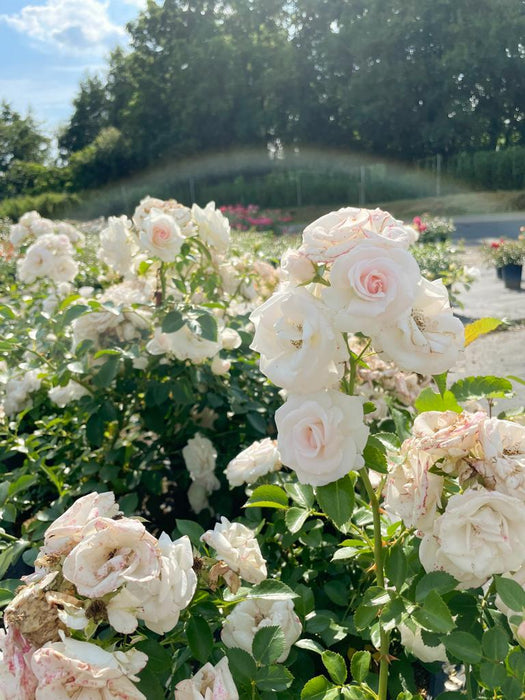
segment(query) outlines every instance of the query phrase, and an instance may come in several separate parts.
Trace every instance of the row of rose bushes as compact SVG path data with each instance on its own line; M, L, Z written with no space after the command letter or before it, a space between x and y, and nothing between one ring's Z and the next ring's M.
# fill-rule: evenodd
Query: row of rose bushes
M299 249L285 253L279 269L230 249L228 220L210 204L204 209L146 198L130 220L112 218L98 236L85 239L76 227L28 214L6 232L1 273L6 283L2 312L3 395L1 512L4 544L0 557L6 630L0 688L6 698L77 697L89 687L93 698L362 698L415 700L444 661L466 665L466 697L522 698L525 664L523 623L525 556L519 543L525 520L525 428L518 422L489 417L493 399L512 393L509 379L469 378L447 387L446 372L462 354L464 328L452 314L443 282L425 280L409 248L417 234L384 212L348 208L326 215L306 228ZM487 320L468 329L468 340L498 324ZM444 698L465 697L455 690Z

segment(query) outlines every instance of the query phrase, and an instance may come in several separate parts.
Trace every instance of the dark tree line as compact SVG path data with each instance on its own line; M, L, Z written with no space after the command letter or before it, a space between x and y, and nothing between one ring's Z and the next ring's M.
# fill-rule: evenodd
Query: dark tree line
M162 4L149 0L147 8L128 27L131 48L112 52L104 77L89 77L81 83L70 122L60 133L59 148L74 189L89 187L167 159L243 146L265 147L268 141L278 139L287 147L306 145L388 156L410 161L438 153L446 157L457 153L525 145L525 3L521 0L167 0Z

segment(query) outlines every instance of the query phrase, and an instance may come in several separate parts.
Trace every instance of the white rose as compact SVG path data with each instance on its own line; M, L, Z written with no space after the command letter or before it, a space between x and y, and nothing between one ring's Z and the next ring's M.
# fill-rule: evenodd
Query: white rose
M400 248L389 247L365 240L356 245L352 250L335 261L330 274L330 287L323 288L323 297L328 306L335 312L335 324L340 330L350 332L362 331L370 336L380 324L393 322L403 313L412 307L421 277L418 264L410 253Z
M3 618L5 630L0 630L0 700L34 700L37 680L31 669L31 658L36 649L20 632L16 626L10 627Z
M207 530L200 539L216 550L218 559L222 560L245 580L256 585L267 578L266 564L257 541L252 530L239 523L231 523L223 516L221 522L216 524L214 530Z
M4 401L4 408L6 415L10 417L15 415L21 411L31 407L32 403L30 395L39 389L41 385L40 370L27 370L22 377L13 377L6 382L4 390L5 394Z
M39 220L35 220L31 225L31 231L35 236L40 237L45 235L54 233L55 226L52 220L44 218L40 218Z
M132 663L133 669L136 673L147 664L147 656L141 652L137 651L111 653L94 644L64 637L62 642L50 643L37 650L31 659L31 667L38 681L36 696L39 700L78 700L85 697L94 700L147 700L145 696L135 687L132 681L138 681L137 677L130 674L127 663Z
M112 492L105 492L101 493L90 493L76 500L74 504L59 517L47 529L44 534L44 545L40 553L48 555L64 555L70 552L73 547L81 541L83 529L89 522L99 517L106 518L111 518L119 512L119 507Z
M109 217L108 223L108 227L102 230L99 235L100 247L97 253L97 257L119 274L124 275L130 271L132 263L133 257L137 250L137 246L131 235L131 223L125 215L120 217Z
M315 267L311 260L299 251L292 249L287 249L281 258L281 268L288 279L296 284L303 284L311 281L316 273Z
M74 226L66 222L60 222L56 223L55 229L57 234L62 235L66 235L70 241L74 246L80 247L85 244L85 236Z
M208 497L211 492L220 488L220 483L216 477L212 478L216 480L213 484L208 480L205 482L195 481L190 484L187 494L189 504L194 513L198 514L205 509L211 510Z
M30 232L28 228L18 223L10 226L9 240L12 245L16 248L20 247L22 244L30 234Z
M25 256L17 261L17 277L21 282L31 284L38 278L47 276L52 268L53 262L53 256L52 252L37 242L31 245L26 252Z
M236 456L226 467L225 474L230 486L239 486L244 483L251 484L255 482L259 477L280 469L282 465L276 441L266 437L265 439L255 442Z
M249 316L256 328L251 348L260 353L260 370L276 385L297 393L315 391L336 385L343 375L343 363L349 358L342 334L333 327L329 310L324 304L315 298L303 286L276 293Z
M138 618L143 619L146 627L159 634L164 634L173 629L179 620L180 612L189 605L196 589L197 578L193 568L193 554L191 542L186 535L173 542L165 532L159 539L159 546L161 554L161 564L159 577L145 583L129 583L118 592L107 604L108 620L114 629L122 633L130 634L137 628Z
M426 663L430 663L438 661L447 662L446 650L444 644L441 643L434 647L429 646L424 643L422 636L421 629L418 627L415 632L405 623L400 623L398 627L401 637L401 642L404 647L417 658Z
M73 380L71 380L64 386L57 386L50 389L48 393L50 400L62 408L64 407L73 401L75 401L89 393L87 389Z
M522 538L525 527L525 510L521 500L497 492L480 489L472 489L451 497L443 514L435 520L433 532L426 535L422 540L419 552L421 562L426 571L439 570L447 571L460 582L460 588L481 587L492 575L518 570L525 562L525 551L523 547Z
M226 359L221 358L218 354L212 359L211 366L211 370L214 375L218 376L222 376L227 375L231 367L231 361Z
M333 262L336 258L352 249L356 244L366 238L378 241L388 242L393 245L407 248L414 240L414 234L410 227L404 226L402 222L395 219L388 213L378 209L372 210L347 207L330 213L321 217L306 227L303 233L303 242L299 251L315 262Z
M154 337L146 344L146 349L149 353L154 355L167 354L172 355L180 360L189 360L194 363L199 364L210 358L214 357L221 348L220 342L208 340L192 332L186 324L178 330L172 333L163 333L160 328L155 328Z
M282 663L288 657L291 647L301 635L302 626L298 617L294 611L293 603L290 599L280 600L252 599L240 602L227 617L224 622L221 637L224 644L229 647L237 647L251 653L252 645L255 634L261 629L268 626L276 626L280 627L285 639L285 648L276 663Z
M220 210L215 210L215 202L209 202L204 209L193 203L191 212L198 231L198 236L202 241L221 252L225 252L228 248L230 243L230 225L228 219L224 216Z
M407 527L425 531L432 529L436 513L436 509L440 505L444 482L443 477L429 472L435 460L427 453L420 449L416 440L412 439L404 442L401 451L402 461L396 464L390 464L386 485L385 502L385 507L388 513L401 519Z
M215 480L214 474L215 470L217 456L217 452L211 441L198 432L193 438L189 439L187 444L182 450L182 455L192 481L206 482Z
M295 470L299 481L304 484L320 486L333 482L346 475L349 471L362 468L364 464L362 453L368 438L369 430L364 423L362 397L348 396L333 389L304 395L290 395L285 404L276 411L275 418L278 431L278 447L283 464Z
M172 216L157 209L152 209L149 215L145 217L139 235L139 243L142 249L148 251L154 256L165 262L173 262L178 254L185 239L176 221Z
M453 315L449 302L447 290L440 279L430 282L422 278L421 285L412 310L393 324L377 327L372 335L373 343L376 350L383 353L384 357L395 362L403 369L429 375L436 375L449 370L457 361L464 345L464 330L461 321Z
M525 427L511 421L492 418L484 421L480 427L480 440L483 456L476 464L476 469L483 478L485 486L505 494L514 496L525 502Z
M237 331L231 328L226 327L221 330L220 335L220 339L223 349L230 350L238 348L242 343L241 337Z
M239 700L239 696L229 669L227 657L223 657L214 667L209 663L205 664L191 679L186 679L179 682L175 688L175 700Z
M80 594L90 598L97 598L117 590L120 586L130 582L148 582L158 577L160 570L160 552L156 538L149 534L140 522L127 518L116 520L100 517L88 523L82 531L82 539L69 553L63 563L63 574L66 579L75 585Z

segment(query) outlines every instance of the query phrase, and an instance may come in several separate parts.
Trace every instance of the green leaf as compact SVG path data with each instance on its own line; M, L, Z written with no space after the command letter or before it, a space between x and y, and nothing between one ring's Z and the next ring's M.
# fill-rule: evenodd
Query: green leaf
M356 651L351 658L351 670L352 676L356 682L360 683L364 682L369 673L369 671L371 660L371 654L367 651Z
M341 685L345 683L347 676L347 667L344 658L338 653L330 651L324 651L321 655L321 659L331 678L334 683Z
M513 393L512 383L507 379L493 376L475 376L458 380L451 386L451 390L458 401L462 401L477 400L485 398L502 398L511 396Z
M479 337L492 331L499 327L503 322L502 320L490 317L486 317L477 320L472 323L465 326L465 347L466 347Z
M463 631L454 631L442 639L446 649L452 656L465 663L478 664L482 657L482 651L480 642L471 634Z
M66 310L63 317L63 321L64 325L68 325L74 320L82 315L89 310L89 307L84 305L77 305L71 306Z
M509 643L507 635L501 627L494 627L489 629L483 634L482 641L482 647L484 655L489 659L495 661L503 661L506 657Z
M515 678L507 677L501 687L502 695L505 700L519 700L522 696L522 684Z
M406 581L407 573L407 560L401 545L397 545L388 551L388 556L385 565L385 571L389 580L395 587L399 591Z
M448 371L438 375L433 375L433 379L438 389L441 396L443 397L446 390L447 379Z
M214 646L213 636L208 623L203 617L193 615L189 620L186 627L188 642L192 655L202 664L206 663Z
M285 517L285 522L287 527L291 533L295 533L299 531L309 515L309 511L298 507L292 507L287 510Z
M428 411L445 411L449 410L461 413L463 409L457 402L456 398L452 392L448 390L444 392L443 397L441 394L433 392L431 388L427 387L420 393L414 404L416 410L420 413Z
M171 665L172 657L168 650L159 644L156 640L150 639L146 639L137 643L135 647L146 654L148 657L147 668L157 676L160 677L163 683L169 678L171 671Z
M435 591L431 591L426 597L424 603L424 607L415 610L412 616L415 621L422 627L432 632L443 633L450 632L455 626L451 613L439 594Z
M255 678L257 688L262 691L274 692L284 691L292 684L294 677L286 667L281 665L271 665L262 668L257 671Z
M377 617L380 606L362 605L358 606L354 615L354 623L355 627L359 630L363 630L369 627L373 620Z
M479 669L481 681L491 689L499 688L505 682L507 675L504 667L501 663L483 662Z
M525 608L525 589L515 581L509 578L499 576L495 578L496 590L504 604L516 612L522 612Z
M285 639L281 627L277 626L267 626L258 630L254 637L252 644L252 653L255 660L264 665L272 664L283 654L285 647Z
M334 523L337 527L341 528L349 521L353 511L354 505L354 483L352 478L348 475L328 485L317 487L316 494L319 505L324 512Z
M181 519L176 519L175 523L178 530L181 535L187 535L194 546L198 547L201 546L201 542L200 538L204 533L204 529L197 523L193 521Z
M456 579L448 573L441 571L435 571L424 575L417 584L415 594L415 598L417 602L422 602L432 590L440 594L445 594L455 589L457 583Z
M313 506L315 499L314 492L312 486L295 483L288 483L283 486L286 492L294 502L301 507L309 509Z
M21 476L12 483L10 484L9 488L8 493L11 498L15 495L19 493L23 492L38 481L37 475L31 475L27 474Z
M226 654L228 658L229 666L231 672L237 684L244 685L250 685L256 674L257 668L255 661L249 653L242 649L238 648L226 648Z
M283 582L272 579L267 579L252 587L246 595L248 599L263 598L270 600L280 600L297 598L300 596Z
M165 689L158 677L157 674L150 670L149 665L146 666L138 675L140 679L136 686L139 691L141 691L146 698L157 699L165 698Z
M249 498L244 507L264 507L280 509L288 509L288 497L284 490L277 486L273 485L262 485L255 489Z
M324 650L321 644L311 639L299 639L295 644L297 647L311 651L315 653L322 654Z
M370 436L363 451L363 456L366 466L380 473L387 473L387 463L384 445L374 436Z
M171 311L163 318L161 328L164 333L173 333L181 329L184 325L185 321L181 313L176 310Z
M323 676L316 676L308 681L303 688L301 692L301 700L338 700L339 696L339 689L330 682Z
M10 566L16 563L21 555L31 544L25 540L19 540L10 544L2 550L0 550L0 579L3 578Z
M98 388L107 388L115 378L117 374L119 366L120 356L115 356L113 355L108 357L107 361L103 364L97 373L93 378L93 384Z
M364 415L366 415L375 411L377 407L374 403L369 401L365 401L363 405L363 411Z
M201 334L204 339L211 341L217 341L218 333L218 329L217 322L214 316L210 314L206 313L202 313L197 317L196 321L199 325L201 329Z

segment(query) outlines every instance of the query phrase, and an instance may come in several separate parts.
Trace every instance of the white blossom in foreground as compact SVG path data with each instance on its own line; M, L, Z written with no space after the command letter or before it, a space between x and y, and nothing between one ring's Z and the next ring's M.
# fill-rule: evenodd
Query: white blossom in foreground
M425 663L431 663L436 661L447 662L446 650L444 644L441 643L434 647L429 646L424 643L422 636L421 628L418 627L415 632L406 624L402 623L397 626L401 636L401 642L404 648Z
M389 242L394 245L406 248L415 241L415 231L410 227L404 226L402 222L393 218L390 214L379 209L372 210L350 207L346 207L322 216L307 226L303 233L303 242L298 251L314 262L319 263L329 263L350 250L364 239Z
M138 248L137 244L131 233L131 223L125 215L118 217L109 217L107 227L101 231L99 236L100 246L97 257L120 275L126 275L131 269L134 254L137 252Z
M267 575L266 563L263 557L258 543L252 530L239 523L230 523L225 517L221 517L221 522L216 524L213 530L208 530L202 535L201 540L214 549L217 554L217 558L223 561L235 572L239 574L241 578L250 583L257 584L266 579Z
M335 386L343 375L343 363L349 358L342 334L333 328L329 310L323 303L315 298L303 286L276 293L250 315L256 329L251 348L260 353L260 370L275 384L290 391L304 393Z
M390 465L386 484L385 507L388 513L401 519L407 527L414 528L423 531L432 530L437 508L440 504L444 483L444 478L429 471L435 461L430 455L419 448L416 440L412 439L404 441L401 452L402 461Z
M136 650L111 653L94 644L64 637L62 642L49 643L36 651L31 659L31 668L38 681L35 697L39 700L79 700L84 698L88 700L148 700L132 683L140 680L135 676L146 664L148 656Z
M17 261L17 276L21 282L31 284L38 278L48 278L57 283L72 281L78 272L78 266L73 257L73 249L67 236L48 233L40 237L28 248L24 257Z
M34 700L37 681L31 669L31 659L36 648L15 628L9 627L4 620L5 631L0 629L0 699L5 700Z
M374 348L386 358L395 362L403 369L429 375L436 375L449 370L457 361L464 345L464 330L461 321L454 316L449 302L448 293L441 279L430 282L422 278L420 289L411 311L404 315L394 323L377 328L372 335Z
M334 321L337 328L342 331L372 333L379 324L392 323L403 313L412 307L417 294L421 276L418 264L410 253L402 249L366 240L361 242L350 251L335 260L330 273L330 287L323 288L323 299L335 314Z
M276 626L280 627L285 639L285 647L277 662L282 663L288 657L291 647L300 636L302 629L300 621L294 610L293 601L289 599L281 600L268 600L260 598L241 601L225 619L220 637L227 647L237 647L251 653L252 645L255 634L261 629L268 626Z
M496 492L483 489L472 489L451 497L443 514L435 520L432 532L425 535L421 543L419 554L421 562L426 571L443 570L451 574L460 582L460 588L478 587L484 584L492 575L515 571L525 564L525 552L522 541L525 530L525 510L521 500Z
M159 259L164 262L173 262L178 254L185 239L175 219L169 214L154 208L145 218L139 233L139 243L140 247Z
M82 532L80 541L67 556L63 563L63 574L66 579L75 585L81 595L92 598L98 598L117 590L120 586L130 582L149 582L158 577L160 572L160 551L156 538L149 534L142 523L129 519L116 520L100 517L88 523Z
M290 395L285 404L276 411L275 418L278 431L278 447L283 464L295 470L299 481L304 484L320 486L333 482L344 476L351 470L357 470L364 466L362 454L368 438L369 430L364 422L362 397L348 396L333 389L304 395Z
M205 664L191 679L186 679L179 682L175 688L175 700L238 700L239 696L230 671L227 657L224 657L214 666L210 663Z
M166 533L162 533L159 542L161 556L160 573L158 577L146 583L129 583L118 592L107 604L108 619L114 629L122 633L130 634L137 628L138 618L142 619L147 627L158 634L165 634L175 627L179 619L180 612L188 606L194 594L198 580L193 569L193 554L191 542L188 537L184 536L173 542Z
M205 243L220 252L226 252L230 243L230 225L228 219L224 216L220 210L215 209L215 202L209 202L204 209L194 203L191 210L193 219L197 227L198 237Z
M82 539L84 527L93 520L100 517L105 518L111 518L117 514L119 509L112 492L90 493L76 500L73 505L52 523L44 533L44 544L39 554L52 555L64 555L69 553Z
M241 452L226 466L225 474L230 486L239 486L244 483L251 484L255 482L258 478L268 473L279 470L282 465L276 441L269 438L266 438L260 441L257 441Z
M313 278L315 274L315 269L314 265L310 259L299 251L292 249L288 249L281 258L281 268L286 279L298 285L310 282Z
M189 439L187 444L182 450L182 455L192 481L197 481L203 483L215 484L216 479L215 474L215 469L217 456L217 452L212 442L201 434L197 433L193 438Z

